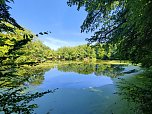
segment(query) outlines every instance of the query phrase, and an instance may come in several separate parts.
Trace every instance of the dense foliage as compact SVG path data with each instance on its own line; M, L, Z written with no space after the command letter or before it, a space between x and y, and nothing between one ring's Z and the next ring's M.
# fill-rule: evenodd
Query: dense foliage
M50 49L50 48L46 46L40 41L36 39L31 42L29 42L19 50L18 49L18 53L24 53L18 58L17 58L15 62L18 63L28 63L35 62L40 63L38 62L43 62L50 58L54 52L54 51Z
M58 56L59 54L59 58L67 60L83 60L85 58L89 58L87 59L91 58L89 59L94 58L96 58L95 51L94 49L89 46L85 45L80 45L82 46L71 47L67 47L59 48L57 51Z
M97 44L93 46L91 46L84 44L85 45L81 45L73 47L62 47L55 51L53 53L53 50L51 55L52 55L50 59L53 60L53 59L56 60L83 60L85 61L90 60L94 60L98 59L102 60L113 59L119 59L116 55L116 53L114 53L115 49L116 48L111 45L107 46L105 45Z
M18 63L27 63L29 64L33 62L43 62L49 60L84 60L84 61L100 59L100 60L115 59L119 59L119 58L115 52L116 48L111 45L108 46L99 44L92 46L90 46L86 45L86 44L73 47L62 47L57 50L54 50L46 46L40 41L36 39L28 43L19 50L18 49L17 53L23 54L17 58L15 62Z
M27 114L32 113L33 109L37 107L37 105L35 104L28 104L35 99L43 96L43 95L55 91L50 91L31 93L22 93L29 87L24 86L24 82L29 82L29 80L34 78L35 77L32 78L33 75L39 77L40 73L38 76L33 74L35 73L33 72L25 71L26 69L21 65L28 65L29 61L25 62L26 61L17 61L19 57L20 58L25 54L24 51L21 51L25 45L32 41L34 37L34 36L30 31L26 30L22 27L10 16L9 11L10 7L6 4L9 2L13 2L13 0L0 0L0 112L7 114L16 113L20 114L21 113ZM31 75L31 77L28 76ZM35 83L40 83L38 82L37 82ZM34 84L34 79L33 82Z
M87 39L90 43L94 42L109 43L113 43L117 45L117 51L124 59L124 57L131 60L135 63L142 63L142 65L148 67L152 65L152 15L152 11L151 9L152 5L152 1L150 0L139 0L141 1L135 0L69 0L68 2L68 6L77 5L78 11L81 7L85 7L85 10L88 14L81 27L82 32L87 31L85 32L95 31L94 36L91 36L93 37Z

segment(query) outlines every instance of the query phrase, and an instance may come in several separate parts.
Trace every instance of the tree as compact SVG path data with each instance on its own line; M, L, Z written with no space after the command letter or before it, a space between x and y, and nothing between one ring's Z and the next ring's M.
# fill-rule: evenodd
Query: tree
M59 59L68 60L82 60L86 58L87 60L87 58L90 59L96 58L96 56L95 49L90 46L84 45L78 45L80 46L70 47L64 47L60 48L56 51L57 55L58 57L59 55Z
M117 44L117 50L120 54L122 58L127 58L131 60L135 63L142 63L142 65L148 67L152 65L152 15L152 11L151 9L152 5L152 1L150 0L141 0L139 1L133 0L84 0L69 0L68 2L68 6L77 5L78 11L81 7L85 7L85 10L88 14L81 27L81 32L86 32L95 31L94 35L90 38L87 39L89 43L95 42L104 43L108 43L106 44L112 43Z
M15 63L16 59L25 53L23 51L19 53L19 50L34 38L34 35L30 32L26 30L22 27L10 16L9 11L10 7L6 4L9 2L13 2L13 0L0 0L0 88L4 88L0 90L0 112L8 114L13 113L32 113L33 109L37 107L37 105L35 104L29 104L29 102L48 93L53 92L53 91L40 92L32 93L21 93L28 87L20 87L20 84L24 82L24 81L28 81L29 78L25 77L21 78L18 76L20 76L17 72L17 68L22 66ZM22 63L22 62L19 64L26 65L28 64L26 63ZM14 84L13 83L13 82L18 82ZM5 87L5 88L2 87L6 86Z
M95 45L95 48L97 59L103 59L105 54L105 51L102 45L103 44L99 44L99 43Z
M7 2L11 2L14 0L1 0L0 9L0 64L3 64L3 61L7 60L11 60L12 58L12 60L18 57L15 52L16 52L16 50L20 49L24 45L33 39L34 35L29 31L26 30L22 27L10 16L9 11L10 7L7 4Z
M40 41L36 39L34 40L33 41L28 43L24 46L23 47L22 49L18 50L17 54L18 53L23 53L22 56L21 56L15 60L17 61L15 62L19 63L24 62L24 63L29 62L42 62L47 61L45 60L55 57L53 56L54 54L53 50L52 50L48 47L46 46Z

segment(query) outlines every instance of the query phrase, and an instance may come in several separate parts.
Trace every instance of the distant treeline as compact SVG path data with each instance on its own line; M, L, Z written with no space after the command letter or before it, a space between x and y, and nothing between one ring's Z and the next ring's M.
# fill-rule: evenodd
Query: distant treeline
M81 45L73 47L64 47L60 48L56 51L55 52L56 56L54 56L58 59L67 60L83 60L98 59L106 60L109 59L119 59L117 58L116 58L115 53L116 55L115 50L115 49L117 49L112 46L111 45L97 44L93 46L90 46L86 44L82 45ZM52 58L53 60L53 57Z
M18 64L27 64L38 62L43 62L47 60L84 60L84 61L100 59L103 60L110 60L119 59L119 57L116 50L117 50L117 46L116 45L104 44L99 43L94 45L90 45L90 46L86 44L73 47L64 47L57 49L59 50L54 50L48 47L42 43L42 42L35 38L33 38L37 36L32 35L31 31L25 30L24 31L17 28L14 29L15 34L13 33L0 33L1 39L2 41L0 47L0 60L2 64L14 64L14 62ZM11 24L7 24L7 26L12 26Z
M19 58L18 57L16 61L17 63L24 62L43 62L47 60L81 60L86 61L99 59L102 60L114 60L119 59L119 58L116 52L116 45L115 47L111 45L98 44L93 46L90 46L86 44L73 47L64 47L57 49L59 50L54 50L44 45L41 41L37 40L33 40L35 41L30 42L17 52L20 53L24 53Z

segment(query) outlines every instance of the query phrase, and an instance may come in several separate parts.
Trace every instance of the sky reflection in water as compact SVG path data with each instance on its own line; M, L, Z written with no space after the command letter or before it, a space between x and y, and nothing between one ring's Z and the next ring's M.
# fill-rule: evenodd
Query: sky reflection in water
M113 84L113 82L111 78L110 77L102 76L96 76L93 74L86 75L82 74L79 74L71 72L67 72L65 73L57 70L57 69L53 69L51 70L45 74L45 79L42 85L41 86L41 87L46 88L83 88L98 87L110 84Z

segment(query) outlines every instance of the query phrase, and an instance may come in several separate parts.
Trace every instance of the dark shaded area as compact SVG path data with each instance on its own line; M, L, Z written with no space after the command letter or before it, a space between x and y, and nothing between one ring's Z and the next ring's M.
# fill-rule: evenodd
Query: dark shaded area
M14 68L16 67L10 66L6 66L4 67L8 68L7 70L5 69L1 69L0 82L0 111L2 111L6 114L16 113L21 114L19 113L26 114L30 114L32 113L34 108L38 108L37 104L29 104L29 103L37 98L41 97L46 94L55 92L56 88L55 90L50 90L43 92L37 92L35 93L28 91L29 85L37 85L41 84L44 79L44 74L48 69L49 71L50 67L44 68L46 67L36 66L21 66ZM4 66L2 67L3 68Z
M130 103L132 102L136 104L132 109L135 113L140 114L151 114L152 110L152 70L150 69L148 70L147 70L143 73L133 78L128 80L126 79L121 79L119 83L118 81L118 84L117 84L119 92L116 93L121 96L122 96L123 99L129 101Z
M24 114L31 114L33 110L33 109L38 107L37 104L32 104L30 105L29 103L37 98L41 97L46 94L51 92L52 93L55 91L49 91L51 90L44 92L38 93L38 92L31 94L33 93L23 93L21 92L25 91L26 87L21 87L23 88L18 87L20 88L15 88L3 89L0 93L0 111L4 112L6 114L16 113L21 114L21 113Z

